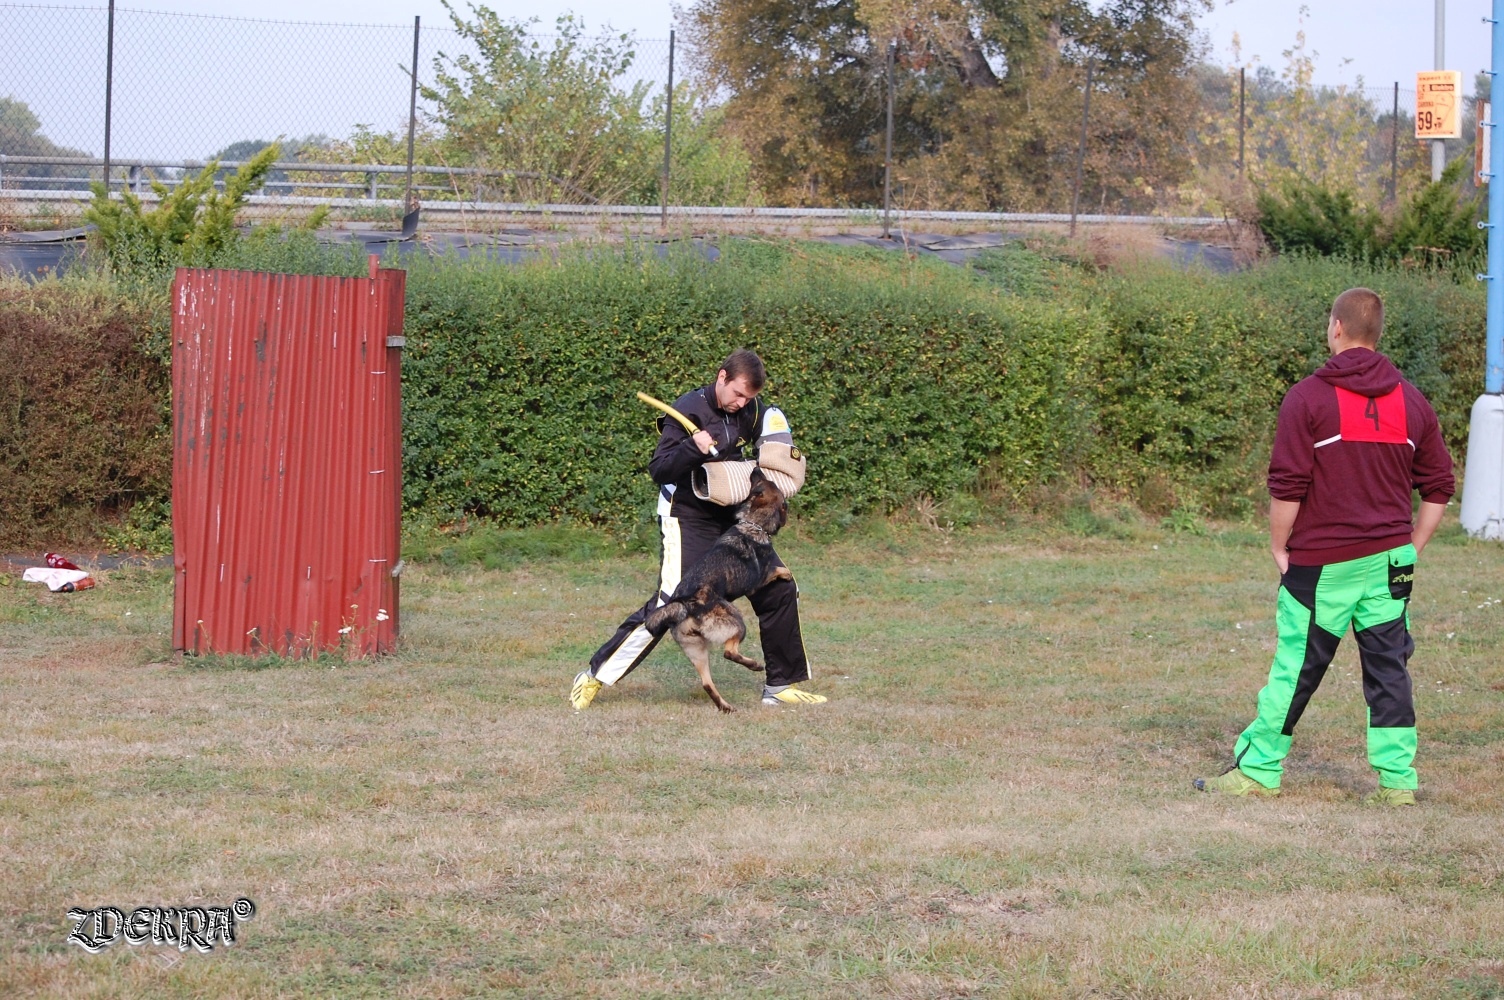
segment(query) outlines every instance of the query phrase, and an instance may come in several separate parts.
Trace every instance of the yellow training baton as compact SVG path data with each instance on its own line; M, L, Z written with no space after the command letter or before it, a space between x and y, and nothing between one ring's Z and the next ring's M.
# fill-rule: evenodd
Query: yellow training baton
M680 424L691 437L701 430L691 420L670 405L639 390L636 395L639 400L662 411ZM712 444L710 448L711 457L718 457L718 449Z

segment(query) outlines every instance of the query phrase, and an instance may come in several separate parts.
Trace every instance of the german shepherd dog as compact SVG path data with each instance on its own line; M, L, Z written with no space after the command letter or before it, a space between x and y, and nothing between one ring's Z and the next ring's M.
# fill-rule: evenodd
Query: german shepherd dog
M763 664L741 654L739 647L746 634L746 622L731 601L752 593L775 579L793 579L787 568L776 564L771 539L787 521L787 500L779 487L754 469L749 497L738 509L736 523L724 532L703 558L687 571L667 603L649 614L644 625L655 638L669 630L697 670L704 689L721 712L732 713L736 709L719 694L710 674L709 656L711 648L722 646L724 657L755 671L763 671Z

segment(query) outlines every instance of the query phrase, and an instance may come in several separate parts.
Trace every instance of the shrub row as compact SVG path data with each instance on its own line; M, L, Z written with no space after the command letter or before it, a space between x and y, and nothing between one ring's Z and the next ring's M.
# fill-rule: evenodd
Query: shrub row
M32 286L15 279L0 279L0 545L55 545L93 535L103 515L138 498L163 496L170 484L170 442L167 423L168 375L165 368L141 349L149 316L116 290L99 280L51 281Z
M1359 284L1374 288L1386 303L1386 331L1381 348L1433 402L1458 465L1463 461L1470 407L1482 388L1486 301L1480 287L1445 275L1400 268L1374 268L1334 259L1284 258L1230 277L1162 270L1097 278L1086 285L1099 303L1109 334L1097 362L1100 370L1097 446L1088 467L1093 478L1127 491L1152 511L1178 497L1221 514L1247 513L1265 503L1263 484L1278 405L1288 387L1323 363L1327 355L1325 332L1330 303L1341 291Z
M652 416L631 398L638 387L667 398L709 379L719 358L738 345L759 350L770 366L768 398L786 409L814 470L798 506L816 516L889 509L923 494L941 498L983 484L1012 501L1065 476L1126 496L1154 514L1189 505L1223 515L1249 514L1264 504L1263 481L1277 408L1286 389L1323 362L1328 305L1343 289L1365 283L1384 295L1389 313L1384 349L1432 399L1460 462L1471 404L1481 386L1485 298L1479 288L1440 274L1322 259L1281 259L1230 277L1152 267L1116 275L1056 269L1050 281L1009 282L1021 295L949 265L898 259L894 254L732 243L717 264L696 257L567 259L531 269L420 264L410 283L405 391L408 501L412 507L484 513L510 525L572 517L620 524L647 509L642 474L653 444Z
M637 518L651 494L642 476L655 441L654 413L633 398L638 389L669 399L714 377L717 363L738 345L758 350L770 367L768 399L785 409L815 471L799 503L806 510L832 512L890 507L923 492L942 496L969 487L987 462L1008 470L1004 485L1015 491L1064 470L1089 427L1091 386L1084 379L1102 332L1099 318L1085 308L1010 298L950 267L894 266L891 261L732 244L718 263L685 254L662 261L607 255L530 268L421 265L410 279L404 381L407 501L414 507L481 512L509 525L572 517L617 523Z
M924 494L939 499L984 488L989 498L1016 501L1061 480L1102 488L1158 514L1189 506L1227 515L1258 508L1275 413L1283 391L1322 361L1327 306L1341 289L1363 283L1384 294L1389 312L1384 348L1436 404L1449 442L1459 450L1481 378L1484 301L1480 289L1439 274L1368 268L1332 260L1279 260L1231 277L1156 269L1104 276L1014 255L1000 271L1008 279L877 251L730 242L717 262L693 252L577 251L522 266L420 259L410 266L404 365L405 498L409 508L442 518L475 513L509 526L573 520L627 527L652 509L644 471L656 437L653 412L634 400L638 388L667 399L713 377L717 361L738 345L758 349L770 366L769 400L786 409L812 469L798 508L821 519L895 507ZM0 297L0 373L5 409L0 421L0 511L11 539L52 526L80 527L104 505L166 489L165 374L146 347L163 325L96 281L5 288ZM361 272L355 257L266 242L232 262L302 271Z

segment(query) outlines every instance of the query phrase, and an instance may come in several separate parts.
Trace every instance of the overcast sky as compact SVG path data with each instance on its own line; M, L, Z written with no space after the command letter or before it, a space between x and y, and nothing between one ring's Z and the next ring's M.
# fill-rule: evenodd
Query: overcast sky
M406 127L412 17L422 16L424 29L448 28L451 21L439 0L120 0L117 17L113 150L116 157L204 158L237 139L320 134L344 138L358 122L386 131ZM1200 18L1209 61L1223 66L1264 64L1279 71L1300 30L1317 58L1317 83L1413 87L1415 71L1433 68L1434 2L1430 0L1220 0ZM43 135L64 146L101 155L103 127L104 4L60 9L0 2L0 96L24 100L41 119ZM641 43L635 74L659 84L666 70L666 47L650 41L666 38L673 19L672 0L529 0L527 4L494 2L491 8L506 17L537 17L545 31L559 14L573 12L583 18L591 35L606 28L635 32ZM1447 68L1461 70L1469 88L1474 74L1489 67L1489 29L1482 21L1490 0L1451 0L1447 5ZM433 52L460 44L449 31L426 32L419 74L430 77ZM319 23L323 27L259 24L227 18ZM157 11L210 16L166 18L133 11Z
M1259 61L1277 68L1284 66L1282 52L1293 44L1297 31L1305 30L1309 47L1319 52L1318 75L1322 82L1351 82L1360 74L1372 87L1411 79L1417 70L1433 68L1434 0L1217 0L1214 11L1201 17L1214 62L1232 65L1234 36L1241 42L1242 62ZM407 24L416 15L435 27L448 18L439 0L142 0L129 6L144 9L298 20ZM582 15L588 26L635 31L642 38L665 38L674 20L670 0L531 0L524 4L495 2L488 5L504 16L538 17L546 24L564 12ZM1448 67L1470 75L1489 66L1489 28L1480 20L1489 12L1489 0L1451 0L1446 5Z

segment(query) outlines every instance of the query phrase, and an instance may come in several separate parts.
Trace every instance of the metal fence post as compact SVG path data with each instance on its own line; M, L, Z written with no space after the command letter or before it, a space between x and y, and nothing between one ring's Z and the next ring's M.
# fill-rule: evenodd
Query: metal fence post
M1088 61L1084 94L1082 122L1073 190L1070 230L1072 238L1076 233L1077 216L1084 164L1084 157L1088 127L1090 98L1094 65L1094 57L1090 57Z
M1240 68L1239 85L1239 108L1238 131L1239 148L1238 167L1239 177L1243 176L1246 168L1245 147L1246 109L1245 99L1246 91L1246 67Z
M884 174L884 215L883 238L891 238L891 174L894 119L894 68L896 45L896 38L888 47L886 63L887 90L886 99L886 128Z
M1434 69L1445 70L1445 0L1434 0L1434 16L1435 20L1434 39ZM1431 182L1439 181L1445 166L1445 140L1437 139L1431 141Z
M666 229L668 222L668 208L670 181L673 96L673 87L675 44L675 31L671 28L669 42L668 79L666 97L665 138L661 188L661 225Z
M109 0L108 11L106 76L106 98L103 163L104 183L107 197L110 185L111 161L111 125L112 103L113 59L115 8L115 0Z
M404 212L410 212L413 208L413 180L416 110L417 78L417 66L419 55L420 17L414 16L413 49L411 72L410 107L407 156L406 190L404 196Z
M1391 172L1389 198L1392 204L1397 198L1397 156L1399 132L1398 112L1399 108L1399 82L1395 81L1393 91L1392 132L1391 137Z

